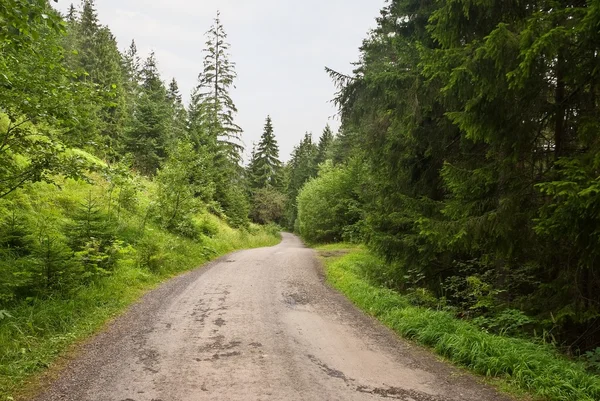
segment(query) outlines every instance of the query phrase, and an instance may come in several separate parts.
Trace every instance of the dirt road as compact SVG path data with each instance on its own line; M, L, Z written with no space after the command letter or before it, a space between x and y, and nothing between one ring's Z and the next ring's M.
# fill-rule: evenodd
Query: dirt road
M343 297L325 286L313 251L304 247L294 235L284 234L282 243L274 247L237 252L199 269L174 279L147 295L127 313L85 346L81 354L37 400L112 401L275 400L374 400L388 398L409 401L497 401L506 400L471 377L440 362L430 353L396 338L392 333L358 311Z

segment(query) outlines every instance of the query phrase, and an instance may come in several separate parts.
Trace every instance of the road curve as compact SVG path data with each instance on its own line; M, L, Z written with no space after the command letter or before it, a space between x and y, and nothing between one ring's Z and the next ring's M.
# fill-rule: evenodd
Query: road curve
M166 283L148 294L125 314L85 345L79 354L35 401L186 401L209 400L375 400L387 398L409 401L502 401L508 400L472 377L439 361L427 351L396 338L394 334L353 307L344 297L326 286L313 250L304 247L298 237L284 233L282 243L273 247L236 252Z

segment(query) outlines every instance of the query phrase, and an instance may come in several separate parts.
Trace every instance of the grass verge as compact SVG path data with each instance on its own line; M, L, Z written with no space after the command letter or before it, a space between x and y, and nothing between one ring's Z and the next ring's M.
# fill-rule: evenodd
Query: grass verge
M348 297L354 304L392 329L401 336L431 348L437 353L461 366L487 377L500 379L513 389L526 392L542 399L554 401L591 401L600 400L600 378L586 371L582 365L564 358L552 347L533 343L525 340L494 335L482 331L468 322L460 320L448 313L411 305L406 297L394 291L373 285L366 280L364 273L371 265L385 263L363 248L350 248L348 253L343 256L339 255L347 246L329 246L316 248L323 253L328 282ZM340 252L332 254L336 250Z
M26 300L8 311L10 315L0 319L0 400L16 400L35 385L37 375L53 364L71 345L88 337L101 329L108 320L118 315L145 293L167 279L235 250L275 245L281 239L274 232L253 226L251 232L232 229L215 217L211 217L218 230L216 234L200 243L173 235L156 228L150 228L152 241L159 246L159 268L153 271L137 266L135 255L121 259L113 274L75 291L68 297Z

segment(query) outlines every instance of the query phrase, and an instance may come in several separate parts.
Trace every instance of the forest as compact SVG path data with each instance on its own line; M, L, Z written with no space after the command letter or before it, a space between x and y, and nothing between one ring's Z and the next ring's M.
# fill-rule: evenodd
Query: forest
M324 67L337 89L333 99L342 125L337 133L327 124L317 138L307 132L285 164L279 154L276 123L265 110L264 132L244 162L243 130L236 122L237 109L231 95L237 76L226 33L218 12L204 39L204 63L199 68L197 85L186 102L175 78L163 79L154 52L142 59L134 42L122 50L108 27L99 21L94 0L85 0L62 16L44 0L1 0L0 5L0 346L8 351L0 357L0 392L45 367L75 339L89 334L148 288L171 276L232 250L276 244L280 229L298 233L309 245L347 243L363 247L381 262L359 261L362 276L374 285L405 295L413 305L445 312L486 332L554 346L569 358L580 360L591 373L600 370L600 0L390 0L384 3L374 29L364 39L351 74Z
M83 1L79 10L72 5L65 16L61 16L44 1L35 2L16 0L3 5L2 19L10 23L2 33L2 60L0 76L4 89L1 94L0 203L2 230L0 234L1 270L0 301L9 304L26 298L64 292L110 273L127 246L143 244L149 226L199 243L216 233L214 216L233 228L252 233L252 222L267 224L281 221L285 204L283 173L271 119L267 116L262 139L253 152L248 169L242 163L242 130L235 122L236 107L229 94L236 78L235 65L230 59L227 37L218 13L205 37L204 62L188 106L184 105L175 77L166 83L160 75L154 53L141 60L134 41L122 52L109 28L100 23L93 0ZM137 226L129 221L134 217L140 221Z
M298 146L292 160L292 178L301 173L314 177L298 192L296 228L308 242L321 243L345 241L363 243L386 263L370 265L363 273L370 281L409 295L414 303L449 312L492 333L522 337L558 346L565 354L583 358L597 370L600 366L600 74L600 1L501 1L457 0L446 1L396 0L387 2L377 20L377 26L364 40L352 74L326 69L338 88L335 98L343 124L323 159L306 162L317 149L308 139Z

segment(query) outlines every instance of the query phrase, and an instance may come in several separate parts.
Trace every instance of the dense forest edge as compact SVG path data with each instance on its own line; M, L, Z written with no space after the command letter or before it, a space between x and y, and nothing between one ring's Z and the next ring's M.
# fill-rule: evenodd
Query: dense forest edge
M165 280L229 252L239 249L276 245L279 241L285 201L284 174L271 118L266 116L265 131L253 152L249 167L243 165L242 129L235 123L236 107L229 93L237 76L218 11L212 26L207 28L198 82L185 105L175 77L166 83L160 75L154 52L142 59L133 40L128 48L120 51L110 29L99 21L93 0L82 1L79 8L71 6L66 15L59 14L46 0L8 0L0 2L0 400L14 400L36 382L35 376L53 364L70 346L96 332L144 293Z
M539 350L553 348L559 365L564 357L589 373L585 380L566 383L563 389L545 393L532 385L537 395L566 400L598 399L600 362L600 162L599 154L600 110L600 3L596 1L435 1L395 0L386 2L377 21L377 27L365 38L352 74L325 69L339 89L334 99L342 122L340 132L330 140L324 158L318 159L319 147L308 136L296 148L291 160L291 178L304 182L297 191L290 225L310 244L347 242L363 244L381 262L365 264L361 273L371 285L390 289L417 307L440 311L434 316L454 316L483 333L541 345ZM481 362L490 371L475 370L488 375L510 375L516 381L522 370L496 370L490 365L499 352L511 351L491 348ZM488 342L464 333L471 347L487 346ZM560 378L541 376L535 380L547 380L560 387ZM451 345L419 340L440 349ZM421 333L401 331L417 340ZM532 357L530 364L547 363ZM449 322L448 330L463 325ZM427 315L426 309L413 309ZM451 349L441 352L450 357ZM509 346L510 342L494 341Z

